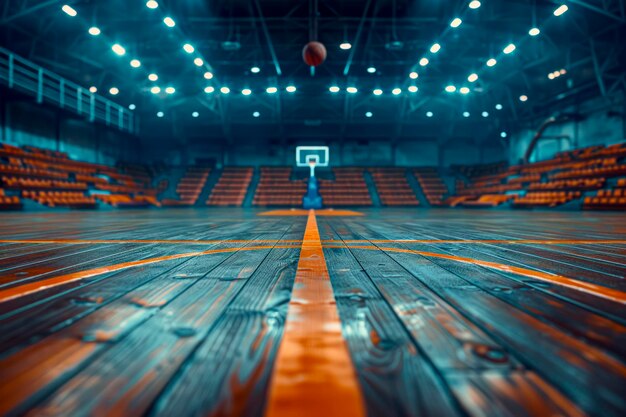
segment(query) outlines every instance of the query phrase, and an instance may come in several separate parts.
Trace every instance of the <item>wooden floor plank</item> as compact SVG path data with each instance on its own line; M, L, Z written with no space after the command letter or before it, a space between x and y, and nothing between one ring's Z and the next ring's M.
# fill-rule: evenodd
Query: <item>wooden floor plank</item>
M122 413L126 415L139 415L145 412L164 388L171 377L204 338L232 300L245 284L247 280L224 280L207 278L198 280L170 302L156 309L140 326L136 326L117 343L112 345L75 374L70 380L39 405L30 411L31 416L53 412L68 415L92 415L97 411L101 413ZM261 261L268 255L268 249L245 254ZM112 385L108 382L117 379L125 382L121 385ZM280 238L285 230L274 233L273 238ZM241 256L237 251L233 256ZM141 391L141 397L135 397ZM158 374L152 371L158 369Z

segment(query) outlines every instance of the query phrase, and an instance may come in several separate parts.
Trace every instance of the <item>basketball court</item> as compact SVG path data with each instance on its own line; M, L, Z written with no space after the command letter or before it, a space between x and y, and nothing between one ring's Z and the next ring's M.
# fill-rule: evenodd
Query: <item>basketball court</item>
M626 3L619 1L322 1L67 1L7 0L0 9L0 416L424 417L623 417L626 413L626 48Z

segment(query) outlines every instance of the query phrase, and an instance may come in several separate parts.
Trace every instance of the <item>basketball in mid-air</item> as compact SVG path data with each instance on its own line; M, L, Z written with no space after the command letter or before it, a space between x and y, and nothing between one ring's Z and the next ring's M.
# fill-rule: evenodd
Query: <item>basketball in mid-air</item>
M302 53L304 62L309 66L315 67L321 65L325 61L327 54L326 48L322 43L315 41L311 41L304 46Z

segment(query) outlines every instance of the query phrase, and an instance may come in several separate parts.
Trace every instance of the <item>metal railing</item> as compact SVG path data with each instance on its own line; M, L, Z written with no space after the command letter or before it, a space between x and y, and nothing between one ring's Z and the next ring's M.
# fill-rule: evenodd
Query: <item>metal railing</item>
M0 83L7 85L9 89L13 89L33 96L37 103L51 103L62 109L72 111L92 122L101 122L109 126L115 127L122 131L133 133L137 133L137 124L133 113L120 105L109 100L84 88L23 58L4 48L0 47Z

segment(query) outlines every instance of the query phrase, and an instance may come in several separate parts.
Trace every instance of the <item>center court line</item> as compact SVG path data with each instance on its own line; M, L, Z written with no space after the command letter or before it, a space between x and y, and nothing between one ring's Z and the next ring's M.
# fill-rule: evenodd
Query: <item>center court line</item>
M363 397L342 331L333 291L324 256L315 214L312 209L309 213L284 331L271 378L265 417L335 417L366 416Z

